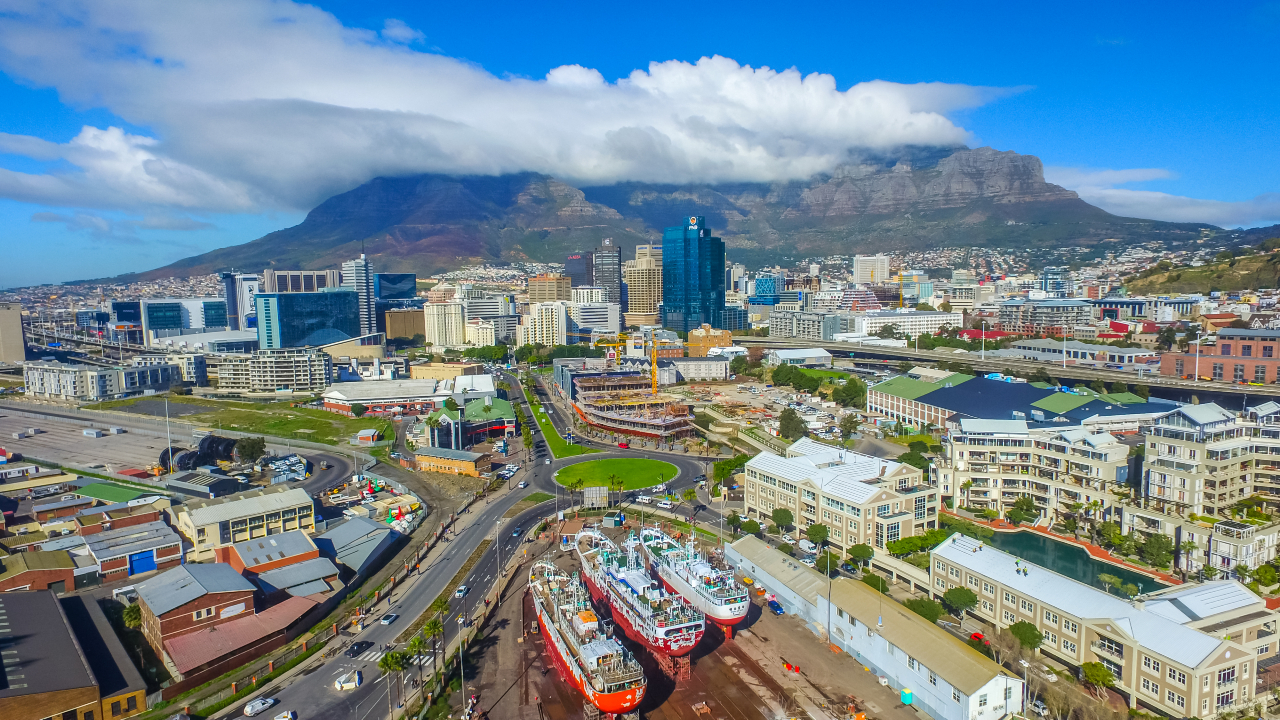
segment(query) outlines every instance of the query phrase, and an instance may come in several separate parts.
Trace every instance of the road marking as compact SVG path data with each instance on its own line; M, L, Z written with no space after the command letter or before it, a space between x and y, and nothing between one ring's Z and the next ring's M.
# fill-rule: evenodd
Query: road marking
M386 653L383 651L368 651L358 658L362 661L375 662L381 659Z

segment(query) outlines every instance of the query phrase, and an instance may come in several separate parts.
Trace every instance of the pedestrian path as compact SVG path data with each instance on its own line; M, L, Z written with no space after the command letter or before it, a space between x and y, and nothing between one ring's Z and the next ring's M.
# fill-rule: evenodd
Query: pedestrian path
M371 662L375 663L381 660L387 653L387 651L371 650L359 656L358 660L362 662ZM430 655L417 655L407 660L408 664L412 666L425 666L431 663L432 659Z

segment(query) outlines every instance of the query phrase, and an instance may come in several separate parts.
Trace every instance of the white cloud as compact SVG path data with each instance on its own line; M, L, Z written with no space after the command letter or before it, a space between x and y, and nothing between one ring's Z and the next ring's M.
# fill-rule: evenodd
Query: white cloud
M78 212L70 215L51 212L37 212L30 217L31 221L36 222L63 224L68 230L75 232L85 232L97 240L119 240L137 242L137 230L190 231L213 229L215 225L183 216L165 215L144 216L140 219L127 218L115 219L92 213Z
M1176 178L1176 174L1164 169L1103 169L1056 167L1045 167L1046 180L1077 192L1083 200L1117 215L1177 222L1207 223L1229 228L1267 225L1280 222L1280 193L1268 193L1243 201L1223 201L1198 199L1155 191L1117 187L1121 185Z
M596 70L573 65L551 69L544 79L498 78L471 64L412 48L425 35L400 21L388 20L380 32L349 28L318 8L285 1L220 0L216 3L93 2L8 0L13 7L0 15L0 69L29 83L56 88L64 102L79 107L104 107L155 137L132 135L115 128L88 128L66 145L18 136L0 136L0 148L33 157L65 159L75 170L44 175L0 171L0 195L36 202L74 206L117 207L144 206L239 211L268 207L304 208L376 176L430 172L491 174L533 169L585 184L627 180L677 182L802 178L834 167L856 149L885 150L904 145L952 146L967 143L971 135L944 115L1016 91L938 83L907 85L871 80L839 92L834 76L742 66L728 58L657 62L610 83Z

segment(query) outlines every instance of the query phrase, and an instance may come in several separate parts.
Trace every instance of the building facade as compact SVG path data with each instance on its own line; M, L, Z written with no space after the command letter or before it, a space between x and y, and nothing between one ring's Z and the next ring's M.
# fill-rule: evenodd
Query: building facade
M1167 376L1194 377L1237 383L1252 383L1267 384L1280 382L1280 352L1276 351L1280 343L1280 330L1223 328L1218 330L1216 344L1193 343L1189 352L1169 352L1160 354L1160 373Z
M853 261L852 274L854 283L867 284L887 282L890 278L889 258L881 253L873 256L856 255Z
M310 496L302 489L279 486L236 494L214 499L195 499L168 509L174 525L192 544L187 556L187 561L208 562L213 560L216 548L266 536L300 529L313 533L315 529L314 504Z
M1075 327L1091 324L1094 310L1092 303L1082 300L1056 299L1034 300L1019 298L1002 302L999 307L999 319L996 330L1024 335L1070 336Z
M881 310L863 312L852 316L852 326L848 331L868 335L877 335L884 327L895 326L898 332L912 336L923 335L935 335L944 327L963 328L963 315L959 312L922 311L906 308L899 309Z
M106 368L49 361L27 362L24 367L25 395L33 398L74 402L97 402L145 392L162 392L181 382L181 370L177 365L167 364L140 367Z
M313 348L289 348L287 349L261 350L249 354L223 357L219 363L217 387L219 391L231 393L272 393L281 391L304 392L320 392L331 384L333 373L333 362L331 356L324 352Z
M167 354L141 355L133 357L133 366L138 367L143 367L159 365L172 365L179 368L181 381L197 386L208 386L208 377L206 357L203 353L169 353Z
M316 292L329 288L341 287L341 273L337 270L330 270L308 271L303 270L289 271L280 271L267 269L263 271L261 291L267 293L289 293Z
M733 345L731 332L727 330L719 330L705 324L700 327L689 331L686 347L688 351L689 357L707 357L711 348L729 347Z
M544 273L531 278L528 283L529 304L559 301L568 301L572 299L572 281L569 277L555 273Z
M342 288L355 292L357 299L357 309L360 335L367 335L377 332L375 312L376 312L376 296L373 267L362 253L359 258L344 262L342 268Z
M487 347L496 345L497 338L495 324L492 320L478 319L465 321L465 343L475 347Z
M832 341L842 328L841 317L835 313L807 312L796 310L782 310L779 304L770 314L768 320L769 336L775 338L793 338L819 342Z
M258 328L259 348L263 350L324 345L362 336L358 293L347 290L319 292L262 293L255 297Z
M602 288L604 292L603 302L623 305L622 288L622 270L621 247L613 244L612 238L605 238L600 246L593 253L593 281L590 285Z
M425 341L433 347L445 348L462 346L466 341L466 333L462 304L458 302L447 302L443 303L430 303L424 306L424 331Z
M686 332L706 324L716 328L722 327L726 290L724 284L725 247L722 239L712 236L702 216L690 216L685 225L666 228L663 241L663 292L661 310L661 324L666 328Z
M262 285L257 275L237 273L220 273L219 278L223 284L227 310L228 330L242 330L248 328L248 317L255 313L254 297L262 290Z
M540 344L549 347L568 344L567 335L569 328L569 303L561 301L556 302L543 302L531 304L528 314L524 315L517 334L517 345Z
M568 255L566 259L564 274L570 278L572 286L589 286L594 285L594 254L589 251L584 252L578 252Z

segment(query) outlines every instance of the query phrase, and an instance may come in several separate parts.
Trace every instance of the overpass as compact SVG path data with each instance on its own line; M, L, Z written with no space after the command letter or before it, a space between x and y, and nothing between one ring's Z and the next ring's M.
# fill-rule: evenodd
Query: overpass
M1252 385L1212 381L1194 381L1151 373L1055 364L1015 358L982 358L979 352L930 351L896 347L862 346L849 343L807 341L792 339L748 337L733 337L734 343L744 347L761 347L767 349L804 348L823 348L834 357L852 360L855 365L895 365L903 360L916 363L960 362L971 366L979 373L1014 371L1026 373L1042 370L1061 380L1077 380L1087 383L1097 379L1107 383L1118 381L1149 386L1153 396L1184 402L1216 402L1232 409L1253 402L1263 402L1267 399L1280 399L1280 384Z

